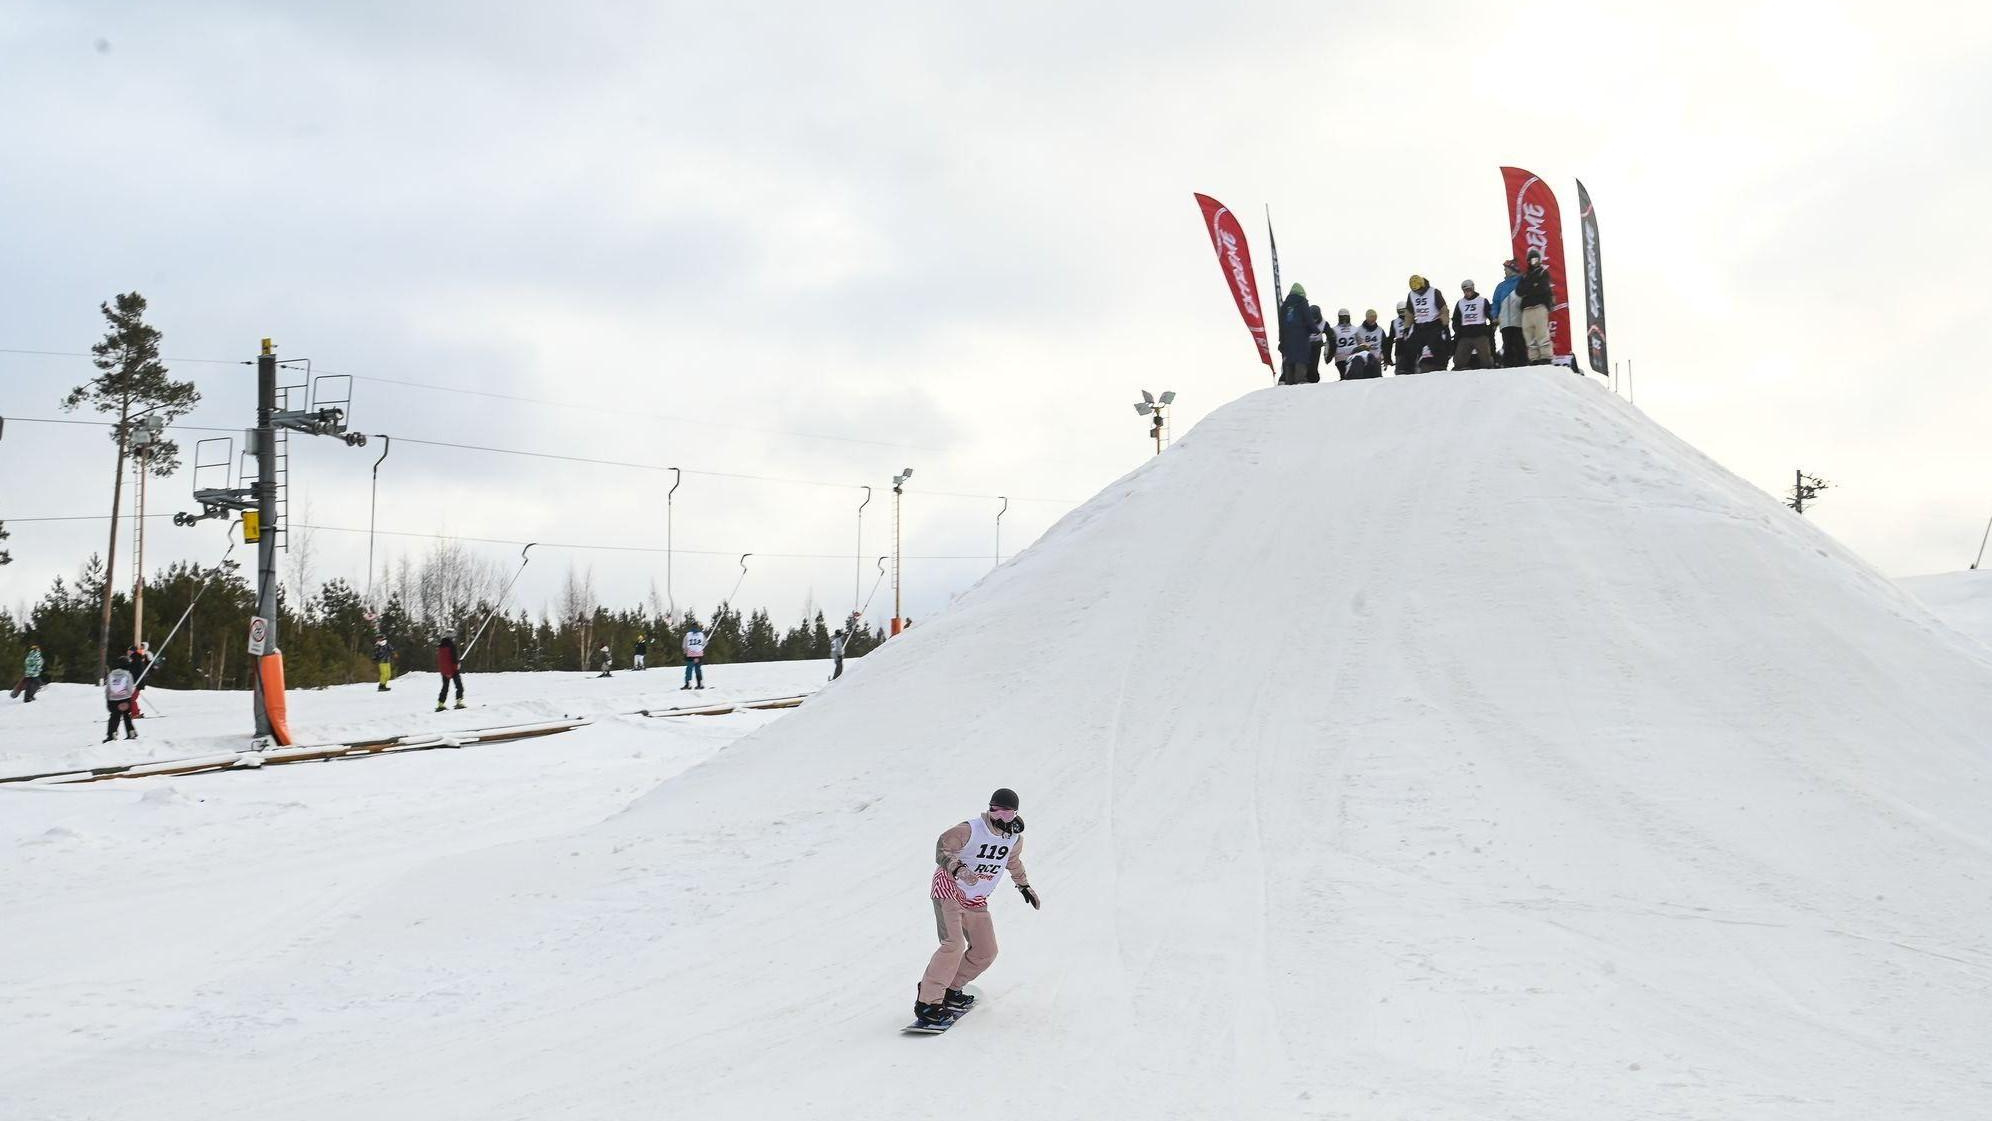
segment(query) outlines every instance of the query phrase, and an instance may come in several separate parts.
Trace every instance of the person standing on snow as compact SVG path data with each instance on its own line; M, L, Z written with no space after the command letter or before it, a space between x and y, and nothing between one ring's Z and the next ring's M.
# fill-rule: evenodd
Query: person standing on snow
M682 648L685 660L684 683L681 688L686 690L693 689L695 677L697 682L696 689L703 689L703 679L702 664L706 646L706 636L699 624L693 621L683 638Z
M612 655L609 645L604 643L596 653L595 661L601 671L596 676L602 678L612 678Z
M32 703L41 685L40 679L45 667L44 658L37 643L30 643L23 665L23 675L9 696L21 696L24 703Z
M1416 372L1418 346L1414 344L1415 324L1411 317L1409 301L1400 301L1397 306L1397 315L1390 327L1390 346L1394 359L1394 370L1397 377Z
M1327 325L1321 309L1315 304L1308 307L1309 337L1310 342L1306 382L1312 384L1319 383L1321 379L1321 358L1328 336Z
M1499 363L1504 368L1526 365L1526 346L1521 327L1521 304L1516 291L1522 277L1516 262L1511 259L1503 263L1504 277L1495 290L1492 300L1496 313L1501 345Z
M1337 319L1332 328L1334 344L1334 363L1338 371L1338 377L1346 378L1350 360L1356 355L1359 341L1358 327L1352 322L1350 309L1343 308L1337 310Z
M833 633L831 641L831 654L833 662L833 671L831 681L840 678L843 671L846 645L846 638L844 630L840 629Z
M437 670L442 679L435 710L440 712L445 710L445 699L453 682L456 690L455 709L465 709L463 684L461 678L461 667L453 636L445 633L438 641L436 653Z
M1383 327L1377 320L1377 312L1373 309L1367 309L1364 321L1355 328L1355 349L1342 376L1344 380L1362 380L1382 377L1381 356L1388 346L1388 338Z
M633 671L643 671L646 667L648 646L647 635L640 635L633 646Z
M1307 297L1303 286L1295 283L1279 308L1278 333L1278 347L1281 359L1280 385L1298 385L1306 381L1311 329L1309 321Z
M1018 816L1019 800L1015 792L1004 787L991 794L987 811L944 832L937 841L930 890L940 944L930 960L917 989L914 1013L919 1026L943 1027L971 1007L975 998L964 993L962 987L983 973L997 956L998 948L987 904L1007 869L1025 900L1036 910L1041 901L1030 884L1021 858L1023 820Z
M136 739L137 735L133 722L136 689L134 676L127 660L119 658L108 673L105 684L105 696L109 717L103 742L108 743L115 739L120 722L122 722L127 740Z
M125 660L133 677L134 686L131 701L131 714L133 718L145 718L140 703L140 694L153 663L149 650L149 643L139 642L128 648Z
M1414 274L1409 278L1410 292L1406 298L1413 322L1412 345L1414 360L1419 362L1418 372L1427 372L1428 365L1423 359L1427 350L1436 364L1431 369L1444 370L1448 307L1443 295L1421 275Z
M1527 352L1528 364L1548 364L1553 360L1554 354L1550 323L1550 312L1554 302L1553 282L1539 250L1531 248L1527 255L1528 267L1517 287L1522 309L1522 331Z
M1493 335L1495 328L1492 302L1477 293L1473 281L1462 281L1462 295L1454 307L1452 320L1456 342L1454 369L1461 370L1493 368L1494 362Z
M395 657L395 651L383 634L376 634L370 657L377 665L378 677L377 691L391 691L389 685L392 675L392 663Z

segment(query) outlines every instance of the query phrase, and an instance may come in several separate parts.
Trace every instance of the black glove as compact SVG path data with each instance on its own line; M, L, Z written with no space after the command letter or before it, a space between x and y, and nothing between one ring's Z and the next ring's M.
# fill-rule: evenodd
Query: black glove
M1018 889L1029 904L1035 909L1039 909L1041 904L1038 896L1030 886L1022 884L1017 884Z

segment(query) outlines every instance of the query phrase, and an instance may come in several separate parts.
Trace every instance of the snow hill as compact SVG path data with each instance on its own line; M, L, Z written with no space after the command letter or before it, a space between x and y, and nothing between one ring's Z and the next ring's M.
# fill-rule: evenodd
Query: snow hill
M600 825L422 860L323 909L291 945L208 980L141 1030L32 1041L0 1088L14 1115L60 1118L949 1118L1890 1119L1992 1117L1992 892L1992 652L1961 637L1838 545L1595 386L1562 372L1537 370L1274 389L1248 395L1094 499L940 615L879 650L801 708L661 784ZM1004 952L980 984L987 1003L948 1036L899 1037L934 932L926 894L933 838L1002 784L1021 792L1038 913L1006 889L993 903Z
M1954 628L1992 648L1992 570L1979 569L1909 578L1899 581L1912 595Z

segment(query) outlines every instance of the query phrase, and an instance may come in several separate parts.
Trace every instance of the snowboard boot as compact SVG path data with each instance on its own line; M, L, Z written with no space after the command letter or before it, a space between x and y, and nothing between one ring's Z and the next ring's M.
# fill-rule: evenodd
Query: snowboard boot
M377 685L377 691L384 692L391 691L388 686L384 684Z
M116 739L114 732L113 734L107 735L102 742L105 743L111 743Z
M454 709L465 709L467 706L463 700L459 698L454 705Z
M947 989L942 1004L946 1012L953 1016L958 1016L969 1010L975 1002L977 998L957 989Z
M446 709L446 704L442 701L438 701L435 707L435 712L444 712Z
M950 1024L954 1018L946 1009L944 1003L927 1004L916 1000L914 1007L915 1024L922 1027L944 1027Z
M127 740L135 740L138 736L134 729L130 731L127 731L124 738Z
M689 684L681 686L681 691L689 690L693 687Z

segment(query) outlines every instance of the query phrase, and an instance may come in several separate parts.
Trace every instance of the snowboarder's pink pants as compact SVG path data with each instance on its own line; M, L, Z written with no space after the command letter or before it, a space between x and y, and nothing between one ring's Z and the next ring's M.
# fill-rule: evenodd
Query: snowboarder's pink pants
M965 908L955 899L934 899L933 903L940 942L921 980L917 999L924 1003L940 1002L946 989L959 989L983 973L993 961L998 951L992 918L986 909Z

